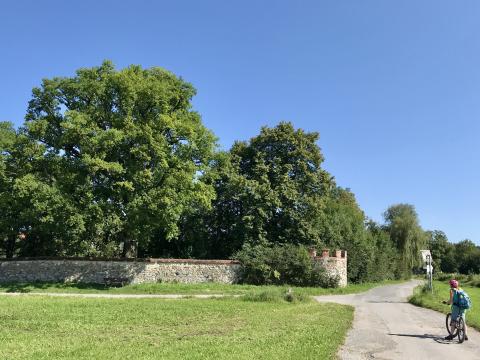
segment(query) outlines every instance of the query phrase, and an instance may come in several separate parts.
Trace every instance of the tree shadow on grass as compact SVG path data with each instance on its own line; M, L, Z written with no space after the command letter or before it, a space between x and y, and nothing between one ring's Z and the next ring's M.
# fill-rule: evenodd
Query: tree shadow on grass
M5 289L5 292L10 293L25 293L34 292L40 290L53 289L51 290L60 289L67 289L90 290L108 290L112 287L106 285L98 284L76 283L61 283L39 282L33 282L29 283L6 283L0 284L0 287Z

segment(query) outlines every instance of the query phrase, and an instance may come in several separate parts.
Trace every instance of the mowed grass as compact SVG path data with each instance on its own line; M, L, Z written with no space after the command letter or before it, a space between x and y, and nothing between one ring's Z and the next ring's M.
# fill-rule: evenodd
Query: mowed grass
M171 300L145 299L102 299L58 298L38 296L0 297L0 358L5 359L312 359L333 359L351 324L353 316L353 307L333 304L319 304L312 301L298 303L289 303L284 301L256 302L232 298L201 300L193 299Z
M417 287L414 292L414 295L410 298L410 302L415 305L432 309L446 314L450 311L451 307L441 303L444 299L446 302L449 298L449 290L450 288L447 281L442 282L438 281L433 281L434 290L433 294L428 292L423 292L421 287ZM465 290L471 298L473 304L472 308L467 311L466 315L467 325L472 326L480 330L480 288L467 286L463 287L460 283L461 288Z
M257 294L267 291L276 291L285 292L290 288L294 293L305 296L323 295L344 294L363 292L377 286L391 284L401 282L399 281L385 281L383 282L356 284L351 284L346 287L329 289L310 287L268 286L243 285L237 284L232 285L216 283L185 284L177 283L158 283L129 285L121 287L110 287L99 285L90 284L60 283L37 283L15 284L0 284L0 292L39 292L72 293L94 293L117 294L185 294L189 295L198 294L212 294L235 295Z

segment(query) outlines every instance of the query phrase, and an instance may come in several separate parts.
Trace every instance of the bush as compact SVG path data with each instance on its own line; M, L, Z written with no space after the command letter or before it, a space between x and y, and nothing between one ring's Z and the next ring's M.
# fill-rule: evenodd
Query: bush
M437 272L436 274L435 272L433 277L435 280L447 282L451 279L455 279L459 281L460 285L461 286L466 285L474 287L480 287L480 274L470 274L468 275L456 273L449 273Z
M242 278L244 283L259 285L280 285L287 284L297 286L310 286L333 287L338 286L338 278L328 276L323 268L315 266L305 247L300 245L284 244L286 245L262 246L254 246L246 245L234 256L241 261L243 268Z
M293 303L300 302L305 302L310 300L310 297L304 294L300 294L293 291L292 290L290 287L285 293L284 292L283 298L285 301Z
M256 293L255 292L246 294L241 297L244 301L261 302L280 302L284 301L292 303L307 302L311 300L309 296L301 293L298 293L289 288L289 289L274 288L272 289L267 289L263 291Z
M471 274L467 276L467 284L471 286L478 287L480 287L480 274Z
M325 288L334 288L338 287L340 280L339 275L332 276L328 274L323 268L315 265L313 269L312 269L310 281L311 286L319 286Z
M242 299L246 301L259 302L278 302L282 300L282 295L280 289L269 289L256 293L248 293L242 296Z

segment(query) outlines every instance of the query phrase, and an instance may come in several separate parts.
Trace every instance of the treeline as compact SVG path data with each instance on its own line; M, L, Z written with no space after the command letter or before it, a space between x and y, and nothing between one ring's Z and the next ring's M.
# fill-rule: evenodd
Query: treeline
M200 115L191 108L191 100L195 93L193 86L169 72L159 68L144 69L133 66L117 71L109 61L100 66L78 70L74 77L46 79L39 88L33 89L24 124L18 130L8 123L0 123L0 250L5 257L26 256L160 257L229 258L247 254L285 254L274 249L293 247L304 255L309 246L348 250L348 280L356 282L406 277L419 266L419 251L429 243L440 243L438 232L425 233L421 228L414 207L407 204L393 205L385 213L385 224L379 224L367 219L350 191L336 185L334 177L322 168L323 156L317 144L318 134L296 129L291 123L283 122L272 128L265 127L252 139L235 143L229 151L217 151L216 137L202 124ZM442 266L447 266L449 255L441 255ZM435 259L437 252L444 254L443 245L433 249Z
M427 231L428 241L428 245L432 252L432 257L434 260L434 272L472 274L480 274L480 247L476 245L472 241L467 239L454 244L450 243L444 232L436 230L438 231Z

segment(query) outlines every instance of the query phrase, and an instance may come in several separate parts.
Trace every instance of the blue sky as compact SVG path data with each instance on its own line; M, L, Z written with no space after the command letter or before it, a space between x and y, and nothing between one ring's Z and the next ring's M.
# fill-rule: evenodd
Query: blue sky
M393 204L403 202L415 205L423 228L444 230L452 243L468 237L480 245L480 147L478 143L480 128L480 2L474 0L458 2L436 0L412 1L217 1L41 1L17 1L0 2L0 120L9 120L20 126L33 87L38 85L43 77L72 76L77 68L99 65L103 59L110 59L119 67L135 64L164 67L192 83L199 90L193 105L202 115L205 124L219 137L220 145L227 150L235 139L244 140L256 135L262 125L273 126L282 120L292 121L295 126L320 133L319 144L326 158L324 165L335 177L339 185L351 188L367 216L381 222L384 209Z

